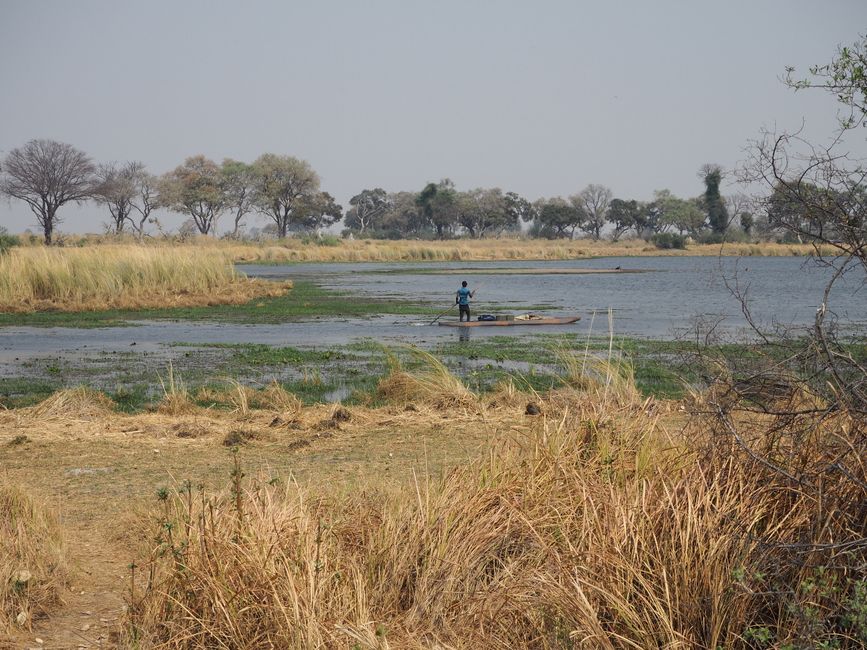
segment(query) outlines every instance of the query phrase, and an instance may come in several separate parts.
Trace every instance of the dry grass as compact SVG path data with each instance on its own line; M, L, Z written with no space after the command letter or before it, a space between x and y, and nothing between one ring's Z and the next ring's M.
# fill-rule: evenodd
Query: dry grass
M378 408L303 407L275 385L256 391L232 382L216 399L233 410L202 409L186 415L108 413L101 419L76 421L80 439L119 448L118 458L132 456L130 444L145 453L127 461L139 470L159 437L160 459L174 447L186 473L194 457L213 467L213 450L232 434L253 468L236 465L229 490L217 493L194 473L173 493L161 492L158 507L134 528L140 549L122 643L134 647L585 648L748 648L773 646L857 648L867 641L867 595L864 517L866 462L847 465L857 476L820 472L854 450L863 450L862 424L842 413L819 421L808 414L784 427L773 414L741 414L720 422L713 414L716 393L692 396L698 415L688 420L680 404L641 398L623 365L578 357L561 358L571 375L561 389L542 395L521 390L518 379L503 383L493 395L475 396L430 360L417 372L395 368L381 390L395 404ZM427 466L434 435L445 447L472 438L489 440L486 452L455 459L440 477ZM0 433L33 430L42 413L63 411L43 405L0 415ZM407 460L417 477L408 483L386 482L396 435L413 450ZM358 464L365 477L350 489L339 489L337 459L355 457L361 449L367 455ZM275 485L269 480L283 464L314 479ZM47 418L42 436L65 439L65 421ZM542 415L524 415L530 400L539 406ZM789 406L818 404L799 394ZM89 413L80 402L68 413Z
M605 241L594 242L589 240L557 241L514 238L484 240L417 241L341 240L334 246L319 246L294 239L282 240L275 244L254 245L216 242L212 243L230 252L235 260L241 262L281 262L294 261L317 262L342 262L445 261L526 260L564 260L580 258L619 256L666 256L689 255L716 256L800 256L813 254L813 247L806 245L787 245L770 243L754 244L692 245L686 250L661 250L642 240L626 240L614 243Z
M850 516L865 499L855 483L828 481L823 494L828 503L849 503L847 517L839 509L816 516L815 504L796 486L720 444L710 421L694 421L686 436L665 427L672 405L641 399L627 381L613 382L605 372L579 390L565 388L541 398L505 385L493 399L496 409L475 401L476 418L506 432L527 399L540 400L543 414L524 436L515 432L487 458L461 466L440 481L419 477L412 490L383 494L375 489L337 499L320 497L296 486L275 488L262 481L245 482L236 467L231 491L221 495L198 493L188 486L165 498L154 517L161 536L140 568L127 624L128 641L170 648L225 647L496 648L681 648L754 647L766 629L779 643L828 639L842 647L861 647L867 628L848 627L841 621L867 604L857 600L859 567L864 568L864 551L829 552L826 542L858 542L867 524ZM409 399L451 408L460 389L436 375L426 381L399 370L383 387L401 403ZM842 419L830 430L816 431L812 448L798 451L815 463L844 449L847 426ZM807 539L819 543L794 560L778 545ZM743 421L743 435L760 439L767 423ZM831 586L802 588L816 583L817 574Z
M222 304L243 304L257 297L282 295L292 284L248 280L234 270L230 253L213 247L189 246L102 245L83 248L60 248L26 247L12 249L9 253L0 257L0 310L18 312L44 310L79 311L116 308L128 309L199 306Z
M19 486L0 483L0 636L10 634L15 630L30 629L34 618L49 613L60 600L60 594L67 581L68 575L63 537L57 519L43 501L32 496Z
M445 409L457 407L470 408L478 404L478 397L450 372L442 362L429 352L413 347L408 347L411 356L425 364L422 370L413 372L404 371L395 356L390 355L391 372L379 382L377 392L379 396L396 403L407 404L414 402L422 402L435 407Z

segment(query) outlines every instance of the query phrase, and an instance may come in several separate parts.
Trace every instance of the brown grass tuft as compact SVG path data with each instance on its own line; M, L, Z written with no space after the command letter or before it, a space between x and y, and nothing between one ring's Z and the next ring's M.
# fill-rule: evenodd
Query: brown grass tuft
M414 358L424 364L422 369L410 372L403 370L392 357L392 371L378 383L377 392L379 396L393 402L404 404L415 402L424 402L439 408L448 408L452 407L471 408L478 405L478 397L450 372L446 366L432 354L410 346L409 351Z
M30 629L34 618L48 613L60 601L60 592L66 584L68 576L66 554L59 524L55 516L43 502L26 493L19 487L0 483L0 635L11 635L15 630Z
M86 420L93 420L102 418L114 412L115 405L113 401L103 393L85 386L81 386L73 388L59 390L38 404L25 410L26 416L35 420L42 420L52 418Z

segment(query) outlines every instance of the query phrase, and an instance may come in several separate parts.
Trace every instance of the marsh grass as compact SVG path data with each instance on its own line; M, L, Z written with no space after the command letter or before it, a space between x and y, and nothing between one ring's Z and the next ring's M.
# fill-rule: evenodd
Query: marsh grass
M15 630L30 629L34 618L48 614L60 601L60 595L68 579L66 552L60 526L55 516L46 503L30 494L19 486L0 481L0 636L11 635Z
M0 311L25 312L44 310L77 311L108 309L139 309L153 307L174 307L245 303L257 297L282 295L292 285L249 280L235 270L229 254L216 248L193 246L169 246L105 245L82 248L19 247L0 257Z

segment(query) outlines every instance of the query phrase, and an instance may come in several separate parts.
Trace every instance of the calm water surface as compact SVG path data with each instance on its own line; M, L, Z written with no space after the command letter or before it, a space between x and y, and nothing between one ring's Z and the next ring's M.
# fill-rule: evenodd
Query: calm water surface
M830 273L805 258L783 257L724 258L704 257L647 257L543 262L537 261L509 262L297 265L289 267L259 266L241 267L250 275L275 278L296 277L314 278L324 286L362 295L427 301L447 308L453 303L455 290L465 278L477 291L474 308L478 314L492 306L507 307L545 306L558 314L581 314L583 330L597 313L594 329L607 329L607 309L613 310L615 333L656 338L670 338L699 321L719 322L722 329L736 335L747 326L739 303L725 284L745 290L755 319L767 327L774 325L804 327L812 323ZM829 303L841 320L860 326L867 324L867 292L861 280L863 273L839 283ZM511 275L484 273L484 269L617 269L640 272L575 275L555 274ZM496 334L528 331L514 328L494 328ZM462 273L461 269L472 269L474 273ZM432 271L450 271L443 275Z
M749 335L741 309L724 282L726 276L746 289L755 318L764 325L810 327L829 272L802 258L765 258L652 257L542 262L482 262L375 264L313 264L282 266L241 266L248 275L269 278L311 279L324 286L357 295L419 301L449 310L443 318L453 318L454 292L464 278L477 290L473 311L478 314L494 306L524 310L528 307L542 308L555 315L579 314L583 319L575 325L538 328L530 327L455 329L429 325L430 318L387 316L323 319L299 323L246 325L182 322L141 322L132 327L89 329L10 327L0 328L0 361L9 364L6 370L35 356L55 354L88 355L98 351L117 350L171 354L168 343L261 343L283 346L331 346L371 337L386 343L404 342L422 344L465 337L512 336L545 333L607 334L608 310L612 309L614 334L664 339L683 335L698 324L705 332L713 323L716 332L739 340ZM842 282L832 295L830 308L859 335L867 331L867 297L861 275ZM615 269L638 272L577 275L551 274L515 275L484 273L485 269L522 268L545 269ZM482 272L464 273L463 268Z

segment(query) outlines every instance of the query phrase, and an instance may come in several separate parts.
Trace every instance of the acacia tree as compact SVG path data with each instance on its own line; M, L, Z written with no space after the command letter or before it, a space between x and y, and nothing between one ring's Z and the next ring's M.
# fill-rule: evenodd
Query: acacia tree
M613 196L611 189L605 186L597 184L590 184L579 193L569 198L575 206L583 211L585 218L579 227L590 235L595 240L600 239L602 230L606 221L606 213Z
M221 167L223 189L225 196L227 210L231 211L233 218L233 228L231 238L237 238L241 227L243 218L253 210L253 199L254 175L252 166L245 163L227 158L223 160Z
M216 222L226 208L227 202L223 186L223 179L219 165L201 155L187 158L184 164L161 177L159 188L160 202L170 210L189 216L199 233L207 235L216 229Z
M60 223L57 209L69 202L81 203L93 196L95 166L86 154L68 144L42 139L28 141L23 147L13 149L3 161L0 183L0 193L24 201L30 208L43 231L45 245L51 245L55 226Z
M274 221L278 238L285 238L294 220L299 219L305 205L310 205L315 196L319 194L320 178L307 162L291 156L280 156L268 153L261 156L253 163L253 204L256 210Z
M134 202L139 194L139 181L144 168L143 164L139 162L128 162L122 165L113 162L102 165L97 169L93 196L96 202L107 207L112 218L112 227L115 234L121 234L127 222L131 220Z
M349 202L351 207L347 212L345 222L346 227L363 235L367 229L375 229L377 224L390 207L389 196L383 188L376 188L371 190L366 189L351 198Z

